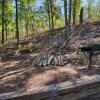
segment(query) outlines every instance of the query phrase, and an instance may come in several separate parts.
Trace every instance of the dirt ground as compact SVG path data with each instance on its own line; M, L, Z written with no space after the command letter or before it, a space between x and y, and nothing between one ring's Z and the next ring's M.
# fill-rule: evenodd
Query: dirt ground
M39 70L38 71L37 67L33 66L28 60L20 60L16 61L11 61L1 62L0 65L0 93L13 92L11 91L22 90L26 90L30 88L35 88L39 86L44 86L65 81L69 80L71 81L75 81L76 78L80 78L82 74L83 75L87 75L100 74L100 68L99 68L100 66L95 66L91 71L87 70L87 67L81 66L77 66L70 63L65 65L66 66L60 67L62 66L52 66L44 67Z
M51 67L51 66L47 68L43 68L40 70L39 70L35 67L31 65L30 67L30 63L26 61L26 62L22 60L23 61L9 61L1 63L0 64L0 93L10 92L13 91L23 89L35 88L35 87L48 85L56 82L59 82L67 80L69 78L68 75L69 73L74 75L78 74L77 70L74 69L76 68L70 68L71 64L67 65L64 67Z

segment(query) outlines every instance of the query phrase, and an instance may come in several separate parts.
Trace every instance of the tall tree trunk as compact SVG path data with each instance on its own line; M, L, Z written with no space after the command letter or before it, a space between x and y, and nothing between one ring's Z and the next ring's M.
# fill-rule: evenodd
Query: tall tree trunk
M66 37L68 37L68 32L67 31L68 27L67 14L67 0L64 0L64 9L65 21L65 27Z
M7 6L7 2L5 2L5 15L6 13L5 20L5 40L7 44L8 38L8 36L7 38L8 34L8 18L9 14L7 13L8 11ZM6 0L6 1L7 1L8 0Z
M5 40L6 38L6 44L7 42L8 31L7 26L8 28L7 22L7 18L5 21L5 32L6 30L5 34L6 32L5 36L6 34Z
M19 41L19 34L18 21L18 4L17 0L15 0L16 10L16 37L18 43Z
M51 12L51 20L52 26L52 30L54 30L54 26L53 13L53 2L54 1L50 0L50 4Z
M26 20L26 36L27 38L29 33L28 28L28 17Z
M94 0L88 0L88 19L91 19L92 15L91 14L91 5L93 1Z
M26 30L24 35L25 35L26 38L27 34L27 14L25 12L25 23L26 21L25 26L25 30Z
M28 3L27 7L28 6L27 10L27 14L26 23L26 37L28 37L29 33L29 1Z
M2 0L2 44L4 44L4 22L5 24L4 19L5 21L4 16L4 12L5 0Z
M75 29L77 18L76 20L77 15L76 17L76 12L77 0L74 0L73 3L73 26Z
M68 32L70 32L71 26L71 12L72 8L71 10L72 6L72 0L69 0L69 23L68 21L69 25Z
M83 22L83 7L81 7L80 14L80 26Z
M47 8L48 12L49 24L49 29L51 32L52 27L51 29L51 24L50 11L50 2L51 1L47 0Z

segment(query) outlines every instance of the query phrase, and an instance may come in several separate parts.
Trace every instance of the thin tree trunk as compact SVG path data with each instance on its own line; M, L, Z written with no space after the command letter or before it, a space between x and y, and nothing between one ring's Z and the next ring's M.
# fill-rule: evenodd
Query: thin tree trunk
M48 12L49 24L49 29L51 32L52 27L51 29L51 24L50 11L50 4L49 0L47 0L47 4Z
M18 43L19 41L19 34L18 21L18 5L17 0L15 0L16 10L16 37Z
M6 33L5 31L6 35L5 33L6 37L5 40L6 38L6 44L7 42L8 31L7 27L8 27L7 23L7 19L6 18L5 25L5 29Z
M73 3L73 26L75 29L76 21L76 10L77 0L74 0Z
M92 15L91 14L91 0L89 0L88 3L88 19L91 19Z
M24 34L26 38L27 34L26 36L27 32L27 28L26 30L27 25L27 15L26 17L27 14L25 12L25 23L26 21L25 26L25 31L26 29L25 34Z
M68 37L68 33L67 30L68 26L67 15L67 0L64 0L64 9L65 21L65 33L66 31L65 35L66 33L66 37Z
M2 44L4 44L4 22L5 24L4 19L4 12L5 0L2 0Z
M29 33L28 32L28 17L26 20L26 36L27 38Z
M28 1L28 6L27 13L26 26L26 34L27 32L26 37L28 37L29 33L29 3Z
M83 7L81 7L80 14L80 26L83 22Z
M5 40L7 44L8 38L8 36L7 38L8 34L8 18L9 14L7 12L8 11L7 6L7 2L5 2L5 14L6 12L5 20Z
M54 26L53 13L53 4L52 0L50 0L50 4L51 12L51 18L52 26L52 30L54 30Z
M72 0L69 0L69 21L68 24L69 22L68 34L70 32L71 26L71 12L72 8L71 10L72 6Z

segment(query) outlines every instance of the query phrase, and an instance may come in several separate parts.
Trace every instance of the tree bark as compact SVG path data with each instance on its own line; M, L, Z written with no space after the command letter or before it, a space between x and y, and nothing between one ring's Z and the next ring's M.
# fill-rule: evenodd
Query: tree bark
M47 0L47 8L48 12L49 24L49 29L51 32L52 27L51 29L51 24L50 11L50 2L51 1Z
M68 36L68 32L67 31L68 27L67 14L67 0L64 0L64 9L65 21L65 33L66 31L65 36L67 37Z
M4 44L4 22L5 24L4 17L4 12L5 0L2 0L2 44Z
M52 30L54 30L54 25L53 12L53 4L52 0L50 0L50 4L51 12L51 20L52 26Z
M76 20L77 15L76 17L76 12L77 0L74 0L73 3L73 26L75 29L76 23L77 18Z
M16 37L18 43L19 41L19 33L18 20L18 4L17 0L15 0L16 12Z
M28 6L27 10L27 14L26 23L26 37L28 37L29 33L29 1L28 3L27 7Z
M80 14L80 26L83 22L83 7L81 7Z
M6 44L7 42L8 38L7 40L8 32L8 27L7 20L6 18L5 25L5 32L6 30L5 34L6 32L5 36L6 34L5 40L6 38Z
M91 19L92 15L91 14L91 4L92 0L89 0L88 3L88 19Z
M68 32L70 32L71 26L71 12L72 8L71 10L72 6L72 0L69 0L69 20L68 24L69 24Z

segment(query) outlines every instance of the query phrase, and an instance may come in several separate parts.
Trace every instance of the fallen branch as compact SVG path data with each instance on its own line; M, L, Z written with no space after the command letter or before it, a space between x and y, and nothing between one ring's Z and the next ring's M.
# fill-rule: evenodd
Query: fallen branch
M71 40L74 35L80 31L80 30L84 25L85 24L81 24L81 25L78 29L74 31L72 35L67 39L70 40Z

